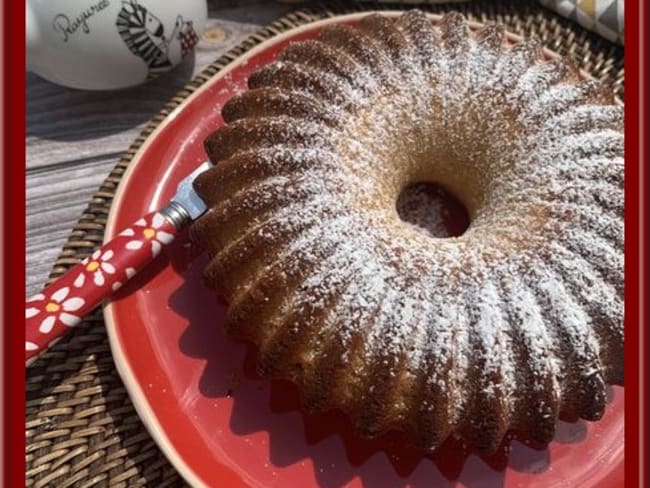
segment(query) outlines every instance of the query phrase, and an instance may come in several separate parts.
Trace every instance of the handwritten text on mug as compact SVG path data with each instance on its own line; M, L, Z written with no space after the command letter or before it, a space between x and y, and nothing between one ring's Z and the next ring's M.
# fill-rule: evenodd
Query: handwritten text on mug
M99 2L89 7L72 20L65 14L60 14L56 15L53 21L53 26L54 30L62 35L62 41L67 42L70 36L76 32L81 27L84 33L89 33L90 31L87 20L97 13L109 6L111 1L107 0L100 0Z

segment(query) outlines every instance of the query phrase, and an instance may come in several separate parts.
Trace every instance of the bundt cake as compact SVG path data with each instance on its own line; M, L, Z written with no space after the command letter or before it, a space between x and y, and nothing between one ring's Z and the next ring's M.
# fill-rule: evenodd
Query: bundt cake
M369 15L350 25L338 23L324 27L316 39L290 44L275 61L250 75L249 88L222 107L225 124L205 139L205 149L216 166L196 179L195 187L210 209L192 227L192 236L211 256L204 277L228 302L227 329L234 336L252 341L259 348L258 367L262 375L290 380L299 386L306 411L337 409L347 412L360 436L370 437L395 429L423 448L431 451L452 434L480 450L494 451L508 431L519 431L532 441L550 442L559 414L591 420L600 418L606 405L606 385L623 382L623 109L599 82L584 78L567 60L545 61L539 42L506 43L502 26L490 25L473 30L461 14L452 13L435 22L417 10L397 16ZM395 203L405 186L434 181L461 199L471 222L464 234L440 239L400 219Z

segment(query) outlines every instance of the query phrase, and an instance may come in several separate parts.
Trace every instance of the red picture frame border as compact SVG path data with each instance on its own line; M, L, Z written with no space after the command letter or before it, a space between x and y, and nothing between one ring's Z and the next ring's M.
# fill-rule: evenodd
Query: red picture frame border
M23 2L6 1L2 3L3 29L2 33L3 79L2 91L4 111L2 121L3 130L2 193L2 253L3 263L2 290L3 294L2 309L3 314L2 367L3 393L2 397L3 417L2 471L4 482L2 486L20 487L25 485L25 431L23 425L25 410L25 374L23 354L24 324L23 304L25 299L25 86L26 75L25 64L25 7Z
M646 0L625 2L625 210L625 393L626 397L625 426L626 486L647 487L646 451L647 447L647 339L645 328L647 321L646 295L647 281L647 154L647 132L648 110L647 96L648 80L648 6Z

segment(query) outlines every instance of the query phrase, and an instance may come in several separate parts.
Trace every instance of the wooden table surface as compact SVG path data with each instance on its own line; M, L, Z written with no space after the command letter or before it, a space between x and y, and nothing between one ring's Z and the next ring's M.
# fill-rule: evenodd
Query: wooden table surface
M28 72L26 87L26 292L28 297L37 292L45 282L54 262L74 225L91 196L147 122L192 76L257 30L289 11L291 6L268 1L242 0L209 0L209 18L193 59L187 58L174 70L148 84L131 89L112 92L92 92L75 90L59 87Z

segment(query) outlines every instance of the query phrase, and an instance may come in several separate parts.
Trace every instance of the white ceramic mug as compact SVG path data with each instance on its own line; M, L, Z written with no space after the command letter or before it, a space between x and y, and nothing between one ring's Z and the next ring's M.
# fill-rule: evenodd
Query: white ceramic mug
M101 90L123 88L139 84L173 68L192 51L204 26L207 15L207 0L26 0L26 39L27 69L50 81L73 88Z

